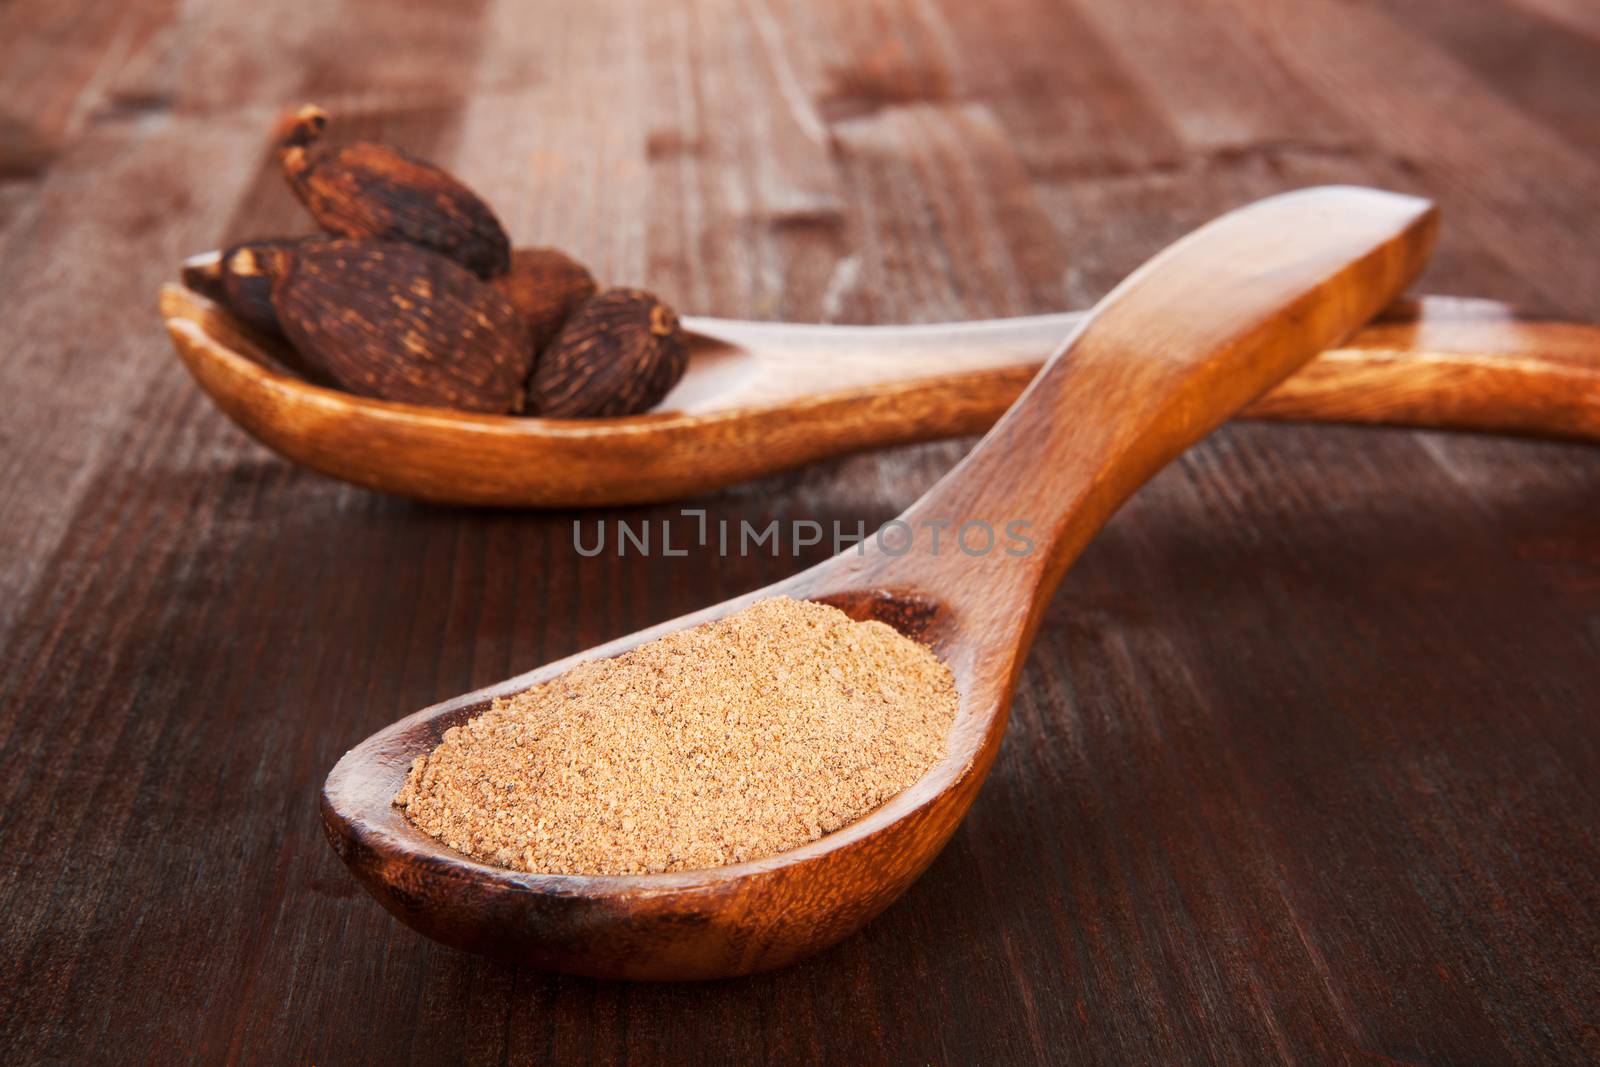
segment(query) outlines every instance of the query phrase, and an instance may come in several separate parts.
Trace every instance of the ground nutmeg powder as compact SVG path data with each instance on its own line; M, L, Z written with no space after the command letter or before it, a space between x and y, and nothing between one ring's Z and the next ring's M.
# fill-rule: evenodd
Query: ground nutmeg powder
M522 871L579 874L630 874L703 869L761 858L797 847L856 820L910 786L943 756L958 704L952 673L930 650L877 621L858 622L831 606L777 597L761 600L734 615L661 638L615 658L584 663L552 681L494 703L489 711L445 733L438 748L416 759L395 802L416 826L461 853Z

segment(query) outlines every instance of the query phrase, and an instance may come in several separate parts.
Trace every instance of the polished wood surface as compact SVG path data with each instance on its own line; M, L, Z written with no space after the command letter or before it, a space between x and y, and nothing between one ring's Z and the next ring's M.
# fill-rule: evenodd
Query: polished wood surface
M1600 186L1600 24L1579 0L1149 3L1091 0L614 3L13 3L0 10L0 760L0 1050L13 1062L486 1063L1164 1063L1561 1064L1594 1062L1600 911L1596 616L1600 614L1600 453L1590 446L1405 430L1230 423L1138 491L1086 550L1046 609L989 779L947 847L897 904L834 950L755 978L659 987L552 976L444 948L404 927L362 892L324 840L316 793L340 753L410 711L792 575L827 553L578 558L571 522L682 520L679 506L706 508L708 521L882 523L960 459L970 439L875 452L660 507L528 515L419 506L298 470L254 443L205 398L174 356L151 300L185 254L250 236L304 229L264 133L281 107L318 99L358 129L449 165L493 201L518 242L569 247L610 283L647 282L680 307L723 318L882 325L997 318L1088 308L1145 257L1218 212L1280 190L1339 180L1427 193L1442 205L1441 246L1415 291L1497 299L1552 319L1600 322L1593 191Z
M849 936L896 899L937 855L968 809L999 749L1018 672L1032 642L1040 613L1071 562L1121 503L1172 458L1325 349L1352 334L1417 276L1435 244L1437 215L1427 200L1365 189L1332 187L1274 196L1210 223L1143 266L1087 315L1017 403L961 464L900 517L905 544L874 540L768 589L748 594L420 712L371 737L342 758L323 787L323 814L336 851L390 912L425 933L453 945L520 963L605 978L673 980L737 977L789 964ZM489 698L552 680L583 660L610 657L669 631L724 616L767 594L845 604L854 615L883 620L931 646L954 672L961 702L947 755L908 790L860 820L797 850L730 867L668 875L605 877L525 874L473 861L410 826L391 803L414 759L437 746L444 731L484 709ZM1028 552L964 552L938 548L937 528L961 531L972 521L1001 532L1021 521L1032 544Z
M356 484L436 503L534 507L583 507L654 502L690 496L855 451L955 436L981 431L1010 406L1051 351L1083 320L1076 314L919 326L839 327L690 318L691 362L685 377L654 413L624 418L569 420L490 416L378 401L310 384L284 366L294 355L182 286L167 284L159 305L177 352L202 388L248 433L292 460ZM1244 417L1399 424L1444 429L1483 430L1600 441L1600 326L1529 319L1494 301L1434 297L1406 301L1244 410Z

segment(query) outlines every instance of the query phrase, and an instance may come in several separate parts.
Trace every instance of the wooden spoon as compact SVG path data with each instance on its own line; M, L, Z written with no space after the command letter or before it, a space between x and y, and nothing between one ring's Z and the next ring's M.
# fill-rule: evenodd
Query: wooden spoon
M983 322L881 327L791 325L686 317L692 347L689 373L654 414L626 418L570 420L485 416L371 400L316 386L276 368L284 350L185 288L169 284L161 295L161 309L178 353L205 391L247 432L295 462L362 486L439 503L525 507L614 506L686 497L848 452L982 432L1014 401L1048 355L1084 318L1076 312ZM1242 413L1252 418L1398 424L1600 440L1600 327L1527 319L1495 301L1430 297L1399 303L1341 347L1329 351Z
M637 979L684 979L743 974L781 965L845 937L883 909L931 862L971 802L998 749L1015 681L1045 605L1068 564L1125 498L1172 458L1318 352L1347 336L1400 292L1424 262L1435 231L1435 215L1426 201L1369 190L1329 187L1275 197L1224 217L1176 244L1130 277L1091 312L1017 403L963 462L902 516L907 544L873 540L779 584L619 640L408 717L373 735L341 759L323 786L323 814L334 847L364 885L395 915L427 935L459 947L563 971ZM555 678L581 661L611 656L672 631L726 615L761 597L780 594L835 603L859 619L875 617L930 645L954 671L961 700L947 755L910 789L859 821L789 853L718 869L643 876L573 876L518 873L465 858L413 827L391 803L413 758L434 748L444 731L483 711L491 699ZM1037 549L1028 555L978 554L931 549L929 521L1026 522Z

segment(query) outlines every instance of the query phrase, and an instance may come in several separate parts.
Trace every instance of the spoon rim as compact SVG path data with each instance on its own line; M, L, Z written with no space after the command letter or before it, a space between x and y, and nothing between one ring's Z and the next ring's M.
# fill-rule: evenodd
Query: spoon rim
M161 317L169 330L187 335L193 346L178 353L187 365L192 351L259 386L294 400L314 404L325 411L501 438L582 440L689 431L700 433L724 423L742 423L777 411L796 412L824 408L859 396L862 389L849 387L772 402L758 402L690 411L658 410L624 416L557 418L531 414L469 412L438 405L422 405L363 396L336 387L320 385L236 349L234 343L211 332L199 316L168 306L169 298L185 300L215 314L232 318L223 306L180 283L168 281L161 286ZM740 329L755 332L770 326L774 334L786 334L796 329L818 330L835 337L837 331L873 331L884 327L766 322L755 320L722 320L690 316L681 320L689 334L715 344L716 337L693 330L695 322L737 322ZM925 380L915 379L873 384L872 392L883 397L924 389ZM916 324L943 333L985 326L984 321ZM1080 314L1071 312L1008 318L1008 322L1049 321ZM961 377L961 372L937 374L939 378Z

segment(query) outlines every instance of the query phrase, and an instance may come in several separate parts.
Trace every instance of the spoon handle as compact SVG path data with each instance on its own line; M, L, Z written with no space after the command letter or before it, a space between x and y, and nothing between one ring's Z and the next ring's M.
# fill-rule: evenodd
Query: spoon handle
M1497 300L1426 295L1398 301L1337 347L1326 351L1237 414L1250 419L1380 424L1600 441L1600 326L1528 316ZM914 405L928 414L888 443L975 433L989 426L1012 404L1061 341L1084 320L1084 311L990 320L894 326L845 326L777 323L691 317L683 319L698 352L737 351L762 367L730 384L710 375L690 378L665 406L694 414L747 405L785 405L848 392L865 397L898 390L897 412Z
M1418 273L1433 245L1437 213L1425 200L1367 189L1327 187L1276 196L1221 217L1172 246L1135 272L1094 308L1014 405L970 454L903 516L905 544L876 545L861 558L859 578L882 585L935 589L958 612L981 615L1001 642L1026 648L1040 609L1066 568L1125 498L1174 457L1324 349L1336 345L1389 303ZM962 552L954 539L969 521L999 532L1018 522L1035 548L1024 554ZM944 545L935 551L933 537L943 533ZM1025 627L1018 643L1013 618Z
M1600 328L1592 324L1530 318L1494 300L1432 296L1399 301L1337 348L1326 351L1241 412L1243 418L1381 424L1600 441Z

